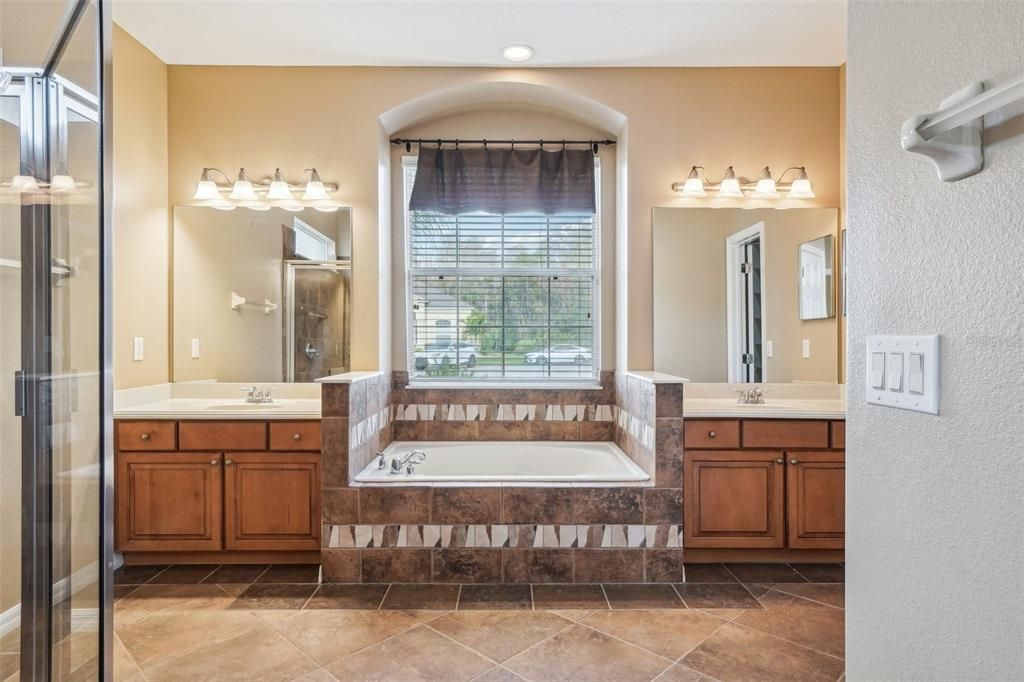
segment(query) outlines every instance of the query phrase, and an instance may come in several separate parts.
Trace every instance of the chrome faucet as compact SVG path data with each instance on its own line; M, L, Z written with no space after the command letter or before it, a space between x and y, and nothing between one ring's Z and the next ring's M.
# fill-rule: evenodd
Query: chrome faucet
M735 389L738 395L737 404L765 404L762 388L755 387L750 389Z
M413 450L402 457L396 456L392 458L391 463L390 473L395 474L401 474L404 466L406 475L411 475L414 473L415 465L422 462L426 459L426 453L421 450Z
M247 393L246 403L251 403L260 404L273 402L272 393L275 389L268 387L259 387L254 385L240 388L239 390Z

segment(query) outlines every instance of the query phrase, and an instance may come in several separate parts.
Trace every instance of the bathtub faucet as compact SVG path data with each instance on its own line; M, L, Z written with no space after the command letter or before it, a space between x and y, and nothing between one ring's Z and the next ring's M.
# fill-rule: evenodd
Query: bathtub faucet
M414 472L415 464L422 462L426 459L426 453L421 450L414 450L402 457L396 456L392 458L390 471L393 475L401 473L404 467L407 475L411 475Z

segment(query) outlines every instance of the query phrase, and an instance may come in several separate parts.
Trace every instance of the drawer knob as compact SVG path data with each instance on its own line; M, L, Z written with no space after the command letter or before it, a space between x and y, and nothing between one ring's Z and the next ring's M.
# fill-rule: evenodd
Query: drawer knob
M790 462L790 464L795 465L799 464L799 461L796 459L791 459Z
M210 463L213 467L214 466L218 464L218 461L216 460L211 460Z
M225 461L225 465L232 465L234 460L228 459L226 460Z
M713 439L717 437L717 432L712 430L708 432L708 436Z
M299 433L295 433L292 435L292 439L296 441L297 441L301 439L301 434Z
M146 441L147 441L151 438L151 434L149 433L142 433L140 436L141 440Z
M784 464L784 460L781 458L779 458L775 460L777 464Z

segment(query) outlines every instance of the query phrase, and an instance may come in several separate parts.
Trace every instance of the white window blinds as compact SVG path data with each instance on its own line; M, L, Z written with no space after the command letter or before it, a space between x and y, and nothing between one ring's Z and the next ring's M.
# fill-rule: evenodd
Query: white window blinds
M409 375L417 381L444 380L526 383L594 381L598 371L598 220L594 214L538 214L494 215L479 213L452 215L406 210L409 319ZM415 164L405 163L406 208L415 175Z

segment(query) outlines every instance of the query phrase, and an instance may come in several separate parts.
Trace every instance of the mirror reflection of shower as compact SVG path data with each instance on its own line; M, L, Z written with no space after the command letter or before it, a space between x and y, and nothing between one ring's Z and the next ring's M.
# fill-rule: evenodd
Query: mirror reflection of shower
M295 216L289 236L290 244L286 244L284 338L286 380L292 382L309 382L325 376L349 371L350 347L349 330L351 298L351 259L336 259L336 243Z

